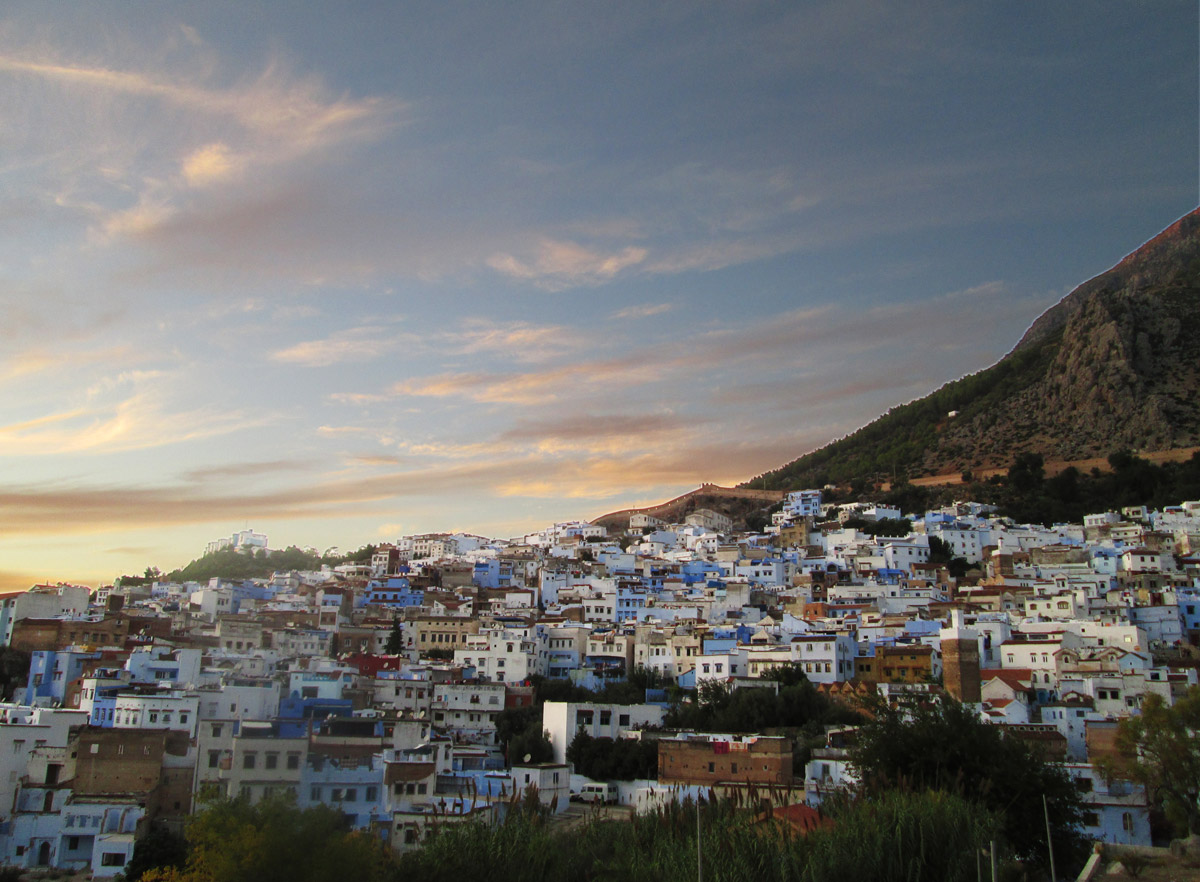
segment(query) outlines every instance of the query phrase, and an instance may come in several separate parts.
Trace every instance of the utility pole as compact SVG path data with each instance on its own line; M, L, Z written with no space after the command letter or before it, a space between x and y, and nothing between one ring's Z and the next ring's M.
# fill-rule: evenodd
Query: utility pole
M1043 793L1043 803L1046 827L1047 843L1049 854L1051 882L1057 882L1051 832L1050 819L1048 811L1048 805L1045 793Z

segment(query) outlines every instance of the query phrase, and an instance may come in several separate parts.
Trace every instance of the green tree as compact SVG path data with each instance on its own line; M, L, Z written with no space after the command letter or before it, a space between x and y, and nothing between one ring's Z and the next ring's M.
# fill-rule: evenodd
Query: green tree
M5 645L0 647L0 696L5 700L11 698L16 689L24 685L28 682L31 660L31 653Z
M504 749L509 765L524 762L550 762L553 758L553 749L548 736L542 726L542 710L540 705L531 705L526 707L508 708L501 711L496 718L497 741Z
M1118 746L1136 778L1146 786L1153 799L1162 806L1166 815L1181 835L1200 832L1200 687L1192 686L1183 698L1168 706L1159 695L1151 694L1146 697L1139 716L1129 717L1121 722L1118 733Z
M1029 492L1040 488L1044 478L1044 460L1040 454L1026 452L1018 455L1008 472L1007 478L1010 485L1019 492Z
M1085 844L1076 829L1083 816L1079 793L1064 769L1034 752L1025 742L981 721L973 709L944 695L931 702L896 709L881 701L872 706L873 718L859 729L851 757L866 794L887 791L898 786L951 792L980 803L1001 817L1006 844L1017 857L1042 865L1048 863L1043 795L1049 811L1056 862L1063 866L1083 857Z
M399 655L403 650L403 634L400 622L398 617L394 617L392 625L385 647L385 652L390 655Z
M861 715L847 707L832 701L817 691L798 664L776 666L763 675L763 687L731 689L721 681L711 680L702 682L694 701L673 705L664 723L670 728L683 728L716 733L752 733L772 729L804 730L804 735L819 733L825 724L850 724L862 722ZM769 685L771 680L780 683L777 691Z
M594 737L580 729L567 748L566 759L574 765L576 772L597 780L632 780L658 777L658 743L656 739L637 739Z
M969 564L964 557L954 557L952 548L949 543L937 536L930 536L928 540L930 549L929 562L945 565L950 575L955 578L963 578L968 570Z
M152 822L144 835L136 842L133 853L124 871L126 882L136 882L147 872L154 869L172 869L181 870L186 864L188 853L187 841L184 836L169 829L159 821Z
M348 829L344 815L327 805L301 810L290 796L269 797L253 805L242 799L214 801L190 820L185 833L189 848L188 860L182 869L157 869L143 874L142 879L163 882L326 882L330 879L353 879L357 882L386 882L392 874L393 858L378 837Z

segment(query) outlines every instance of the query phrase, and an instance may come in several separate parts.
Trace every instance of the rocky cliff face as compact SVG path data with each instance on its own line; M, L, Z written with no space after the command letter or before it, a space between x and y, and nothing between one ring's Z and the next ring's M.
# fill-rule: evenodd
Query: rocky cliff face
M898 433L905 436L904 455L890 455L891 462L913 477L970 469L1007 466L1021 452L1038 452L1051 461L1103 457L1120 448L1151 451L1200 445L1200 208L1133 253L1109 271L1085 283L1040 317L1008 356L992 368L950 384L922 400L898 408L853 435L752 482L753 486L791 485L822 476L834 480L872 476L840 474L854 462L871 462L871 448L887 447ZM958 417L946 419L949 410L958 410Z
M1020 451L1040 452L1049 459L1073 460L1106 455L1115 449L1160 450L1200 444L1200 285L1143 284L1131 281L1119 287L1094 289L1072 306L1060 328L1050 331L1029 346L1047 349L1043 369L1015 380L999 406L949 423L922 459L922 470L942 471L959 467L1005 465Z

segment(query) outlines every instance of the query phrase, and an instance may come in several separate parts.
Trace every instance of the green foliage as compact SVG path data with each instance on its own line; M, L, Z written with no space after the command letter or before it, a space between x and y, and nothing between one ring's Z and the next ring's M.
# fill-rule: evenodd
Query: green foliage
M703 682L694 701L674 705L668 713L664 724L669 728L689 729L705 732L739 734L762 732L768 729L787 729L802 730L805 735L818 735L826 724L851 724L860 722L862 717L844 705L833 702L818 692L798 665L786 665L772 670L766 678L780 682L778 693L772 688L740 688L735 690L718 681L711 680Z
M912 532L912 522L907 519L884 518L876 520L856 517L851 517L844 522L843 526L856 529L863 533L873 536L894 537L906 537Z
M566 751L566 759L573 764L576 772L597 780L619 780L652 779L658 777L658 743L656 739L637 739L594 737L580 729L572 740Z
M332 557L322 558L322 562L327 564L333 566L343 563L368 563L371 559L379 546L372 544L367 544L352 552L340 557Z
M608 682L598 691L579 686L566 680L554 680L535 675L530 679L535 688L536 701L539 706L546 701L593 702L628 705L644 703L646 689L664 689L670 692L676 689L675 682L656 670L637 665L632 668L625 679Z
M1061 866L1082 858L1085 849L1076 828L1083 816L1079 793L1064 770L1035 753L1020 739L1004 736L1001 729L982 722L971 708L944 696L925 704L897 709L880 702L873 707L874 717L858 731L851 758L866 794L880 794L899 786L920 790L936 790L953 793L981 805L999 816L1006 844L1019 858L1039 864L1048 863L1042 797L1048 802L1056 860Z
M984 809L949 794L892 793L870 801L849 803L836 814L833 826L797 836L784 826L759 819L725 799L698 807L690 800L634 817L628 822L596 818L569 829L551 827L541 816L515 812L497 827L479 823L443 827L419 850L403 855L399 863L399 878L436 882L454 882L478 876L483 867L490 882L575 882L579 880L619 880L631 882L693 882L697 875L697 829L705 879L711 882L843 882L848 879L894 882L929 879L941 882L969 882L976 878L976 854L995 836L996 822Z
M149 870L170 868L181 869L185 866L188 856L188 845L185 837L172 831L160 822L153 822L144 835L136 842L133 853L124 870L124 875L127 882L136 882Z
M393 621L385 647L385 652L390 655L399 655L403 650L404 641L402 628L398 617L394 617Z
M160 874L155 877L180 882L324 882L342 878L365 882L385 882L392 877L393 858L382 842L366 833L348 830L343 814L323 805L301 811L290 797L272 797L252 805L241 799L216 801L194 816L185 831L190 851L184 869Z
M116 585L124 587L136 587L150 585L164 578L160 570L156 567L147 566L142 576L122 575L115 582Z
M977 415L993 411L1000 402L1018 393L1042 376L1058 351L1062 334L1061 327L1031 345L1023 346L992 367L947 384L922 399L893 408L876 420L848 436L804 456L775 471L757 477L744 485L751 488L792 490L867 479L900 480L918 468L925 451L933 446L948 412L959 411L958 420L969 421ZM905 507L906 512L918 509Z
M539 704L525 707L503 709L496 717L497 741L504 749L509 764L524 762L540 763L553 761L553 749L548 737L542 727L542 712Z
M670 689L675 686L675 682L659 671L636 664L628 673L624 680L610 681L597 693L595 700L603 703L624 704L640 704L644 702L646 689Z
M228 547L205 555L182 568L169 573L166 578L175 582L193 581L204 582L214 577L218 577L233 580L270 577L276 571L320 569L322 560L318 555L293 547L269 553L245 553Z
M1018 455L1008 472L1007 483L1016 491L1020 493L1027 493L1040 487L1044 479L1044 460L1040 454L1024 452Z
M929 559L930 563L945 565L950 575L957 579L963 578L968 570L970 563L964 558L954 556L952 547L944 540L937 536L930 535L928 541L930 550Z
M1001 513L1021 523L1043 523L1081 522L1085 514L1139 505L1160 508L1200 496L1200 453L1183 462L1155 464L1132 455L1127 451L1119 451L1108 457L1113 472L1085 475L1072 467L1049 479L1043 479L1040 458L1024 454L1012 467L1007 478L995 485L973 485L967 495L976 500L998 504Z
M28 680L31 663L31 654L24 650L14 648L8 645L2 645L0 649L0 696L5 700L11 698L16 689L26 684Z
M317 571L324 565L335 566L345 563L368 563L377 547L368 544L346 555L321 556L294 546L269 552L245 553L232 548L224 548L194 560L186 566L164 575L153 569L156 578L177 582L191 581L204 582L214 577L234 580L256 578L268 578L276 571ZM121 577L121 584L146 584L155 580L148 568L146 577Z
M1140 715L1127 718L1121 722L1118 734L1118 746L1138 780L1145 784L1153 799L1160 804L1180 836L1200 832L1200 737L1200 687L1192 686L1184 697L1169 706L1156 694L1147 695Z
M540 675L534 675L530 678L535 690L536 701L539 706L546 701L565 702L584 702L597 700L597 693L579 686L567 680L545 678Z

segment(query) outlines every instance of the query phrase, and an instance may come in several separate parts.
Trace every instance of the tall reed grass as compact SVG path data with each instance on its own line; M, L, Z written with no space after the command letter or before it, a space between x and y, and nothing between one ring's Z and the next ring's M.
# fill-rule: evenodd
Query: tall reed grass
M876 882L966 882L976 879L977 854L999 833L998 821L985 810L952 794L894 792L869 800L849 801L833 810L831 826L800 835L783 823L720 799L700 805L701 848L704 882L844 882L849 879ZM539 813L515 812L497 827L475 822L441 829L421 850L404 855L399 862L399 878L435 882L480 879L498 882L575 882L589 880L620 882L692 882L697 878L696 805L687 799L625 821L595 818L566 831Z

